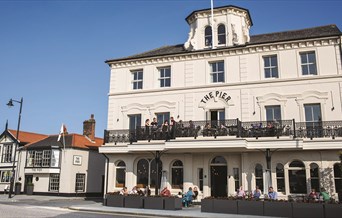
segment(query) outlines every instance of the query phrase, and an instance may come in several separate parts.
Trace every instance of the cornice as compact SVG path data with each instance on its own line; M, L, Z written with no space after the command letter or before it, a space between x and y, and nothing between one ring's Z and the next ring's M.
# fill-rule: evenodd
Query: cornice
M279 79L273 80L262 80L246 82L223 83L217 84L208 84L195 86L183 87L172 88L164 89L163 88L159 89L140 90L138 91L134 90L125 92L109 93L108 96L121 96L128 95L134 96L142 94L168 93L178 91L182 91L186 90L188 92L192 92L195 90L201 90L217 88L222 88L229 87L229 89L235 88L240 86L261 85L275 84L293 82L299 82L316 81L328 79L342 79L342 75L329 75L325 76L315 76L296 78ZM333 81L336 82L336 80Z
M302 40L287 42L268 43L266 44L250 45L235 47L230 47L211 50L197 51L189 53L173 54L169 55L135 59L131 60L116 61L113 63L109 63L112 69L131 67L142 67L143 65L156 64L168 64L171 62L183 61L198 60L210 58L222 57L229 56L242 55L265 52L286 50L295 49L299 49L310 48L333 45L338 45L342 38L334 36L318 39Z

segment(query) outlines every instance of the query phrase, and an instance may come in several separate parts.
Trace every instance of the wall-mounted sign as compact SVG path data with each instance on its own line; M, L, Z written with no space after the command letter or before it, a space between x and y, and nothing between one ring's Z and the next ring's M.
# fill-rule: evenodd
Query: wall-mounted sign
M76 155L74 155L73 158L73 164L76 165L82 165L82 156Z
M219 100L223 101L226 105L228 105L228 101L232 99L231 98L226 92L220 91L212 91L205 95L204 95L199 104L199 107L204 108L205 108L205 106L209 101L214 100L216 103Z

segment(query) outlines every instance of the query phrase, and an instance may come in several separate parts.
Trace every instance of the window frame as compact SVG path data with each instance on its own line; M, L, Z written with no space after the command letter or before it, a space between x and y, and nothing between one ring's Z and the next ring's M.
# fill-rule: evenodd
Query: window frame
M9 163L13 162L13 147L14 147L12 143L4 143L6 144L2 144L1 161L1 163Z
M285 169L283 164L279 163L277 163L275 171L276 173L277 189L278 192L282 192L285 193ZM282 186L280 189L280 184L281 182L279 181L282 181ZM281 164L281 168L278 168L278 166L280 166ZM278 175L281 173L282 173L282 175Z
M49 176L49 192L59 192L60 184L60 174L58 173L50 173Z
M225 61L223 60L219 60L217 61L213 61L209 62L210 74L210 83L225 83ZM219 70L219 64L222 63L223 69L223 71ZM216 71L214 71L214 63L215 65ZM220 76L222 73L222 79L219 78L221 78ZM216 81L213 79L216 78Z
M124 161L118 161L116 164L116 169L115 173L116 171L115 182L115 187L121 188L125 187L126 183L126 177L125 179L126 173L126 165ZM123 183L119 183L118 180L119 182L118 176L119 172L122 172L123 170ZM120 165L123 163L125 165Z
M318 67L317 62L316 51L312 50L307 50L309 51L303 51L299 52L299 57L301 73L302 76L318 75ZM310 62L309 59L309 54L312 54L313 52L314 62ZM310 66L314 66L315 72L313 73L310 72ZM303 63L303 60L302 55L305 55L305 60L308 61ZM304 68L302 67L307 67L307 73L304 73Z
M279 72L278 55L276 54L271 54L273 55L268 55L262 56L263 60L263 66L264 74L264 78L270 79L273 78L279 78ZM272 58L275 58L276 64L274 67L272 64ZM266 59L268 59L269 65L270 66L266 66ZM268 76L266 70L270 70L269 74Z
M213 38L212 33L212 27L209 25L205 27L204 32L204 43L205 47L211 47L212 45L212 38L213 40L212 36Z
M141 69L139 70L137 70L131 71L132 77L132 82L131 80L132 86L132 90L139 90L143 89L143 70ZM141 79L139 79L139 77L141 74ZM135 78L136 76L136 80Z
M174 160L171 166L171 187L174 189L183 189L184 179L184 166L182 161L180 160ZM176 163L180 163L180 165L175 165Z
M87 174L81 173L76 173L75 182L75 192L77 193L81 192L85 192L86 175Z
M171 66L168 66L164 67L160 67L158 68L159 74L159 79L158 77L160 87L163 88L167 87L171 87L171 81L172 83L171 78L172 74L171 70ZM165 76L166 72L167 74L166 70L169 70L169 76ZM168 80L169 82L169 83L167 86L166 84Z
M226 25L224 24L219 24L217 27L217 34L218 46L226 45L227 42L226 37ZM221 32L220 31L220 27L222 27L223 25L223 30L225 31ZM223 42L220 42L220 39L223 39Z
M11 170L0 170L0 183L10 183L11 176L12 172ZM8 175L5 175L6 174Z
M264 180L263 176L264 174L263 167L262 165L258 163L258 164L255 165L254 171L255 181L255 185L259 187L260 190L263 190L264 188ZM261 175L259 175L261 176L257 175L257 170L261 170ZM257 169L257 167L259 167L260 165L260 169Z

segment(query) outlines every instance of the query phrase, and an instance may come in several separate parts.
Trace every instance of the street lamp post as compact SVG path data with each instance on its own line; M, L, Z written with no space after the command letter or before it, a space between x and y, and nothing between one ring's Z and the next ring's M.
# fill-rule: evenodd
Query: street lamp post
M14 107L13 102L20 103L20 107L18 120L18 124L17 128L16 137L14 153L12 169L12 175L10 181L10 183L9 196L7 197L11 198L12 196L13 187L14 185L15 175L16 169L15 171L16 165L16 155L19 144L19 132L21 119L22 107L23 103L23 99L22 97L20 101L19 101L11 99L9 101L7 104L7 106L12 107L13 105Z

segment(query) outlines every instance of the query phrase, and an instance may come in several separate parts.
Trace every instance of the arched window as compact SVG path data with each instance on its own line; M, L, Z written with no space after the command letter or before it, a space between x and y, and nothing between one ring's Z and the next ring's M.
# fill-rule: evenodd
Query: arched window
M176 160L172 165L171 171L172 173L172 179L171 184L172 188L179 189L183 189L183 165L182 161L178 160Z
M290 193L295 193L306 194L307 192L306 181L306 177L305 166L303 162L296 160L294 161L292 161L289 166L289 179Z
M255 169L255 176L256 186L258 186L260 190L263 190L264 186L263 188L263 169L261 165L260 164L256 164Z
M211 26L207 26L205 29L205 46L211 46L212 44L212 30Z
M150 186L151 188L155 188L157 179L156 176L157 176L157 172L159 172L159 177L158 175L159 183L158 182L159 186L161 184L162 170L162 164L161 160L158 164L158 169L157 171L157 167L155 159L153 159L151 163L150 181Z
M137 166L137 187L141 188L145 188L148 184L149 168L149 163L146 159L142 159L138 161Z
M285 187L284 170L284 166L282 164L278 163L276 166L276 171L277 187L277 191L280 192L285 192Z
M314 190L318 191L320 190L319 175L319 168L317 164L313 163L311 164L310 165L310 175L311 185L311 189L316 189Z
M216 157L212 159L211 164L219 164L222 165L220 164L225 165L227 164L225 158L221 156L216 156Z
M221 24L218 27L218 45L222 45L226 44L226 32L225 25Z
M118 187L125 187L125 177L126 167L125 162L121 161L119 161L118 163L117 161L116 168L116 179L115 186Z
M335 192L338 193L342 193L342 165L340 163L336 163L335 165L334 163L334 172L335 188ZM340 196L342 194L339 194L339 198Z

